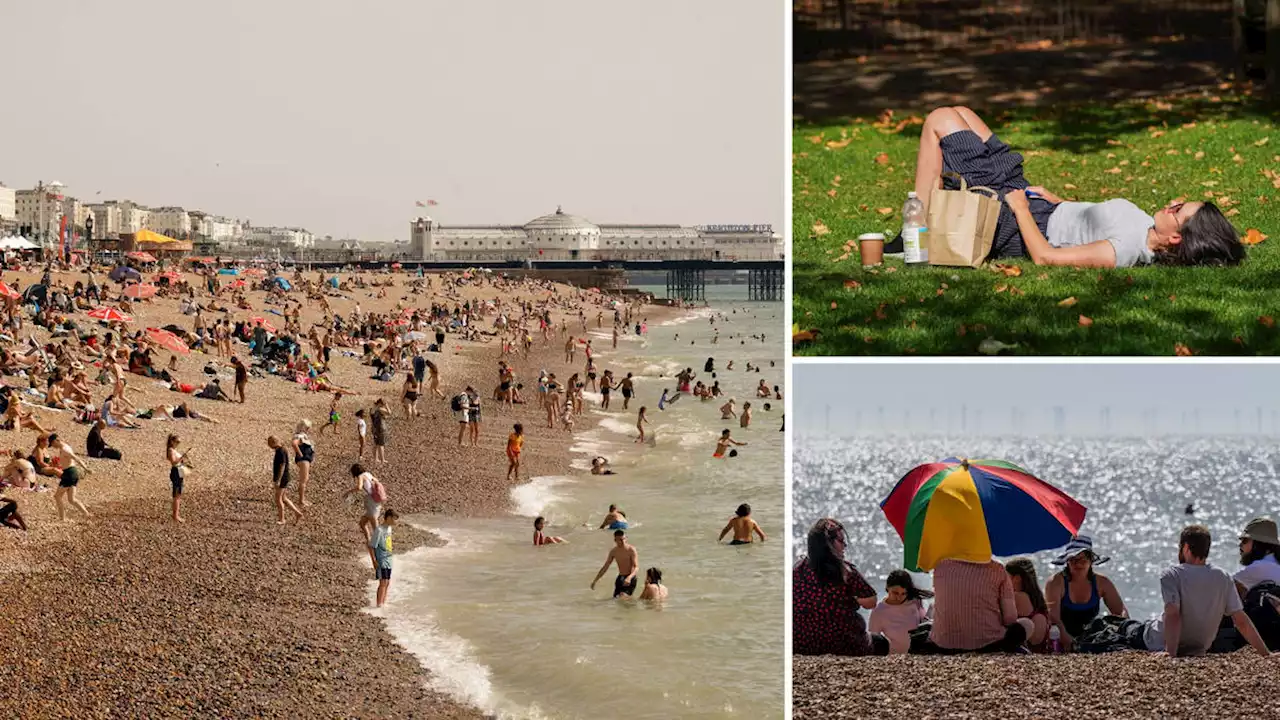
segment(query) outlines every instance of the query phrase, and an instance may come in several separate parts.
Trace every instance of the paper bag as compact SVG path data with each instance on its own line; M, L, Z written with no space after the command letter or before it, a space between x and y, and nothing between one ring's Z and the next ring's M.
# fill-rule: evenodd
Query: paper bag
M930 265L978 267L991 251L1001 204L997 192L987 187L968 187L964 178L954 173L946 173L960 181L961 190L944 190L940 185L931 191L927 222L928 258Z

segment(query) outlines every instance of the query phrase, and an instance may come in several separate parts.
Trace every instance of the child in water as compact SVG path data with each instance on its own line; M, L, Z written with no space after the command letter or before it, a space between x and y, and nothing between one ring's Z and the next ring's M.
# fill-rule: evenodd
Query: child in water
M890 654L906 654L910 646L910 633L929 617L921 600L933 597L932 592L916 588L910 574L905 570L899 569L889 573L886 583L886 596L871 612L868 631L873 634L882 634L889 640Z
M717 542L721 541L731 530L734 535L731 545L740 545L751 544L753 532L759 536L761 542L766 541L766 537L762 530L751 516L751 508L749 504L743 503L737 509L734 517L730 519L718 538Z
M378 608L384 605L391 578L392 564L392 530L398 518L397 513L391 509L387 509L384 514L381 525L377 526L373 531L368 545L374 552L377 568L378 586L376 596L376 604Z
M559 544L567 541L559 537L544 535L543 529L545 522L544 517L540 516L535 519L534 524L535 532L533 538L533 542L534 546L540 546L550 544Z

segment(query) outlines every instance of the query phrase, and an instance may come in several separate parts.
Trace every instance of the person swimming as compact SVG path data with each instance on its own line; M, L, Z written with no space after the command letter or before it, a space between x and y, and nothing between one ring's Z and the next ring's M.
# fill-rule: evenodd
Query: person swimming
M616 473L610 468L608 459L601 456L596 456L592 461L591 474L596 475L612 475Z
M624 530L628 528L628 522L625 513L619 509L612 503L599 529L620 530Z
M762 542L766 541L766 536L751 516L751 508L749 504L743 503L737 509L734 517L730 519L719 535L717 542L721 542L731 530L734 536L730 545L743 545L752 543L752 532L756 533Z
M724 429L718 441L713 457L718 458L723 458L728 450L730 445L744 446L748 443L736 441L730 437L731 433L729 429Z
M652 567L646 570L645 584L640 599L643 600L653 600L658 601L666 599L668 595L667 587L662 584L662 571L658 568Z

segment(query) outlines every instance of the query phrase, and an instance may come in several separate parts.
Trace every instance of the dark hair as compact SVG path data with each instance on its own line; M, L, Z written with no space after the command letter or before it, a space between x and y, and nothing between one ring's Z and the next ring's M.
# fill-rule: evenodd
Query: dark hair
M834 543L838 540L844 541L847 536L844 527L833 518L824 518L816 522L811 528L807 537L807 562L817 578L825 584L844 584L849 576L851 567L844 559L842 553L836 550Z
M383 515L383 520L385 521L398 519L398 514L395 510L391 509L387 509Z
M886 590L891 587L903 587L906 591L907 600L915 600L932 598L935 594L931 591L920 589L915 587L914 582L909 572L904 569L897 569L889 573L886 579Z
M362 464L358 463L353 463L350 468L350 473L352 477L357 477L365 472L365 469Z
M1180 534L1179 546L1186 546L1193 558L1203 560L1208 558L1211 545L1211 535L1209 529L1203 525L1191 525L1184 528Z
M1252 548L1250 552L1242 555L1242 564L1247 565L1262 559L1269 555L1273 556L1276 560L1280 561L1280 546L1262 542L1257 540L1252 540Z
M542 516L537 516L534 521L534 527L537 528L539 524L545 522L545 518Z
M519 434L523 434L523 427L521 423L515 423L513 427L516 433Z
M623 530L619 529L614 531L614 535L615 539L620 538L625 536L625 532Z
M1047 605L1042 591L1038 583L1035 566L1031 558L1019 557L1008 561L1005 565L1006 572L1013 577L1019 577L1022 581L1022 592L1027 594L1034 612L1048 614Z
M646 570L647 579L653 584L660 585L662 580L662 572L659 568L651 567Z
M745 517L751 515L751 508L749 504L745 503L739 505L736 511L736 515L739 517Z
M1197 212L1185 221L1179 230L1180 241L1157 253L1155 257L1159 264L1190 266L1198 265L1209 266L1220 266L1237 265L1245 258L1246 252L1235 228L1216 205L1206 201Z

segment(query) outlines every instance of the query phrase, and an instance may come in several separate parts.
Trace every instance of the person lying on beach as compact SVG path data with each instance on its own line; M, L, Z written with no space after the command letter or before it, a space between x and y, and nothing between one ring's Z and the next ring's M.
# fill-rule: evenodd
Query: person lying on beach
M735 516L730 519L719 535L717 542L721 542L725 536L732 531L734 537L729 545L739 545L752 544L752 532L759 536L761 542L766 541L766 537L762 530L751 516L751 508L749 504L743 503L737 508Z
M646 570L645 583L639 599L643 600L658 601L665 600L668 596L668 588L662 584L662 572L659 568L651 567Z
M617 505L611 504L607 513L598 529L625 530L628 526L628 522L625 513L615 506Z
M1023 174L1023 157L1004 144L973 111L965 107L941 107L931 112L923 124L915 177L915 190L927 213L931 194L942 179L949 189L958 189L957 182L943 173L957 173L971 186L991 188L1002 197L990 258L1029 257L1035 264L1106 268L1131 267L1142 264L1227 266L1240 264L1246 254L1237 232L1215 203L1173 200L1152 216L1127 199L1116 198L1099 202L1067 202L1042 187L1029 185Z
M1013 585L1015 603L1018 617L1031 620L1033 625L1025 644L1034 651L1048 651L1049 630L1050 626L1046 602L1037 580L1034 562L1030 558L1020 557L1006 562L1005 567Z
M910 574L904 568L889 572L886 581L886 597L872 609L867 627L870 633L882 635L889 640L889 654L906 654L910 647L910 634L929 618L923 600L933 597L933 592L916 588Z
M536 546L565 543L566 541L559 537L545 535L543 531L545 521L544 517L540 516L535 519L534 524L535 531L533 538L533 545Z
M18 510L18 504L16 500L6 497L0 497L0 524L13 529L20 530L24 532L28 530L25 520Z
M41 425L33 411L24 411L21 407L21 400L15 389L9 388L8 405L4 415L4 425L15 430L22 428L32 429L41 434L47 434L49 430Z
M1178 564L1165 571L1159 580L1165 609L1161 616L1143 623L1130 636L1130 647L1166 654L1169 658L1202 656L1210 649L1225 618L1229 618L1240 636L1261 656L1280 659L1280 653L1271 653L1244 608L1231 576L1208 563L1211 541L1210 529L1201 525L1190 525L1181 530L1178 549Z
M21 449L14 449L11 455L11 459L4 469L3 474L3 479L15 487L25 489L36 489L36 472L34 466Z
M375 571L378 582L376 594L376 606L380 608L384 605L391 580L392 568L392 531L398 520L398 515L394 509L387 509L385 513L381 524L373 531L368 544L375 559Z
M1059 628L1059 641L1064 652L1071 652L1075 640L1098 615L1104 602L1111 615L1128 617L1128 611L1118 591L1110 579L1095 572L1095 567L1107 562L1111 558L1098 555L1093 549L1090 536L1078 535L1052 563L1066 568L1062 572L1054 574L1046 584L1044 594L1049 622Z
M611 475L615 474L613 470L610 467L608 459L600 456L598 456L592 459L591 468L591 475Z
M618 574L615 580L613 597L617 599L621 595L632 597L636 588L636 575L638 568L638 552L635 547L628 543L624 531L619 529L614 532L614 541L615 545L609 552L604 563L593 580L590 587L593 591L599 579L608 571L611 564L616 562L618 567Z
M725 428L717 442L716 449L713 454L713 458L723 458L730 445L743 446L748 444L745 442L740 442L732 439L730 430Z

